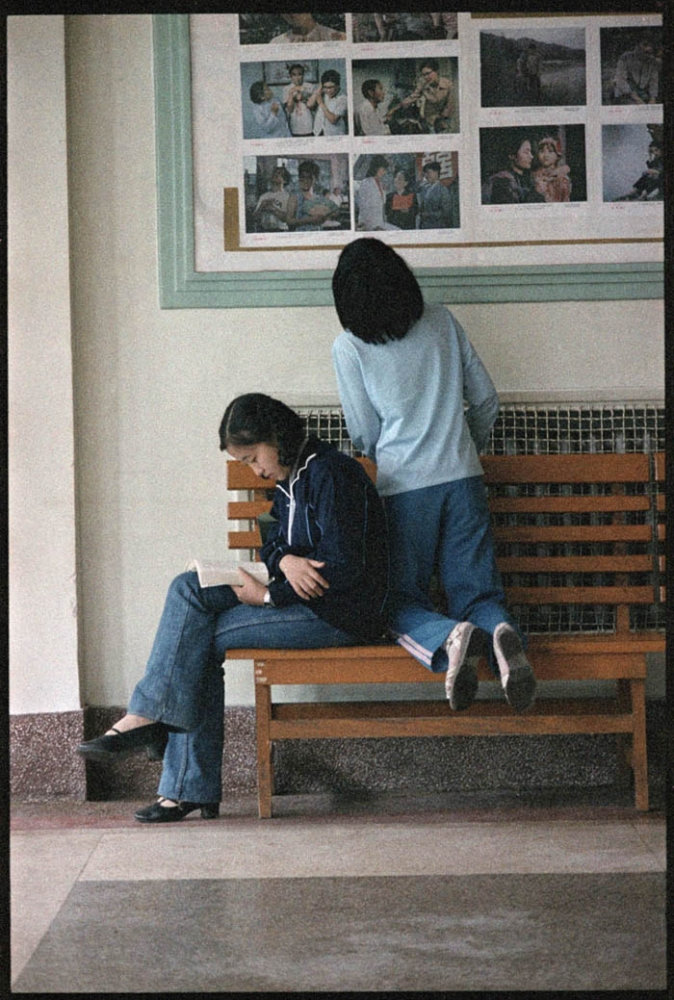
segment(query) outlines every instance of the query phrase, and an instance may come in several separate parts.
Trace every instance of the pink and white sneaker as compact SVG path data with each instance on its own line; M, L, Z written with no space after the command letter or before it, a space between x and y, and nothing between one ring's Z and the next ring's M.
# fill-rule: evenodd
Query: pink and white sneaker
M494 650L498 665L503 689L507 700L518 713L531 706L535 696L536 682L532 668L525 654L520 638L512 627L504 622L497 626L493 638Z
M468 708L473 702L478 689L477 666L479 661L487 652L487 639L486 634L469 622L460 622L453 629L444 644L448 659L448 666L445 682L445 688L450 707L454 710L462 710Z

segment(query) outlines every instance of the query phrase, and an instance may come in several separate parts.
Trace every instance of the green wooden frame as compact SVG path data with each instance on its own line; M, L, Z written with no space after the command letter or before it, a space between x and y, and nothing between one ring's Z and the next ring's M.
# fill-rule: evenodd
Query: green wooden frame
M329 270L245 272L197 272L194 268L194 239L189 14L159 14L153 16L158 223L159 300L161 308L201 308L307 306L333 305ZM601 264L436 268L423 268L416 271L426 300L459 303L662 298L664 293L664 268L662 263L638 262L634 263Z

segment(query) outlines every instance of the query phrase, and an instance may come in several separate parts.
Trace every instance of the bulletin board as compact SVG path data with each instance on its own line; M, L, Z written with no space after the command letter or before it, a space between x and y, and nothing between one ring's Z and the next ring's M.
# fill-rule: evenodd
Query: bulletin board
M455 302L661 297L663 280L662 98L661 94L662 26L659 14L509 16L418 12L410 14L333 13L316 15L240 14L155 15L154 22L161 306L330 305L330 277L342 246L360 235L374 235L399 249L418 274L426 298Z

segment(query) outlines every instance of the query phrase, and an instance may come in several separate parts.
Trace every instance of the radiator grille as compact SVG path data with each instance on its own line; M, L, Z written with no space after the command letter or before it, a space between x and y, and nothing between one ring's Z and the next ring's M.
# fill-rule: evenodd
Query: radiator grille
M487 452L494 454L551 454L589 452L653 452L665 449L665 414L663 405L636 404L584 405L504 404L491 432ZM329 441L348 454L355 454L340 406L299 406L295 409L303 416L308 431Z
M663 406L651 403L575 404L540 404L503 404L490 436L487 452L493 454L539 454L656 452L665 450L665 415ZM571 632L611 632L615 627L613 607L579 605L571 607L541 607L521 606L510 609L527 633ZM295 407L305 420L307 431L331 442L348 454L357 455L347 431L343 414L339 406ZM649 606L636 606L631 609L631 627L635 629L665 628L665 608L661 602ZM657 512L656 493L665 489L662 483L651 487L653 494L650 517L664 519ZM575 489L600 493L602 486L580 487L562 486L557 488L571 493ZM570 576L566 582L572 586L585 582ZM601 546L592 546L592 554L601 555ZM600 523L600 514L592 514L593 523Z

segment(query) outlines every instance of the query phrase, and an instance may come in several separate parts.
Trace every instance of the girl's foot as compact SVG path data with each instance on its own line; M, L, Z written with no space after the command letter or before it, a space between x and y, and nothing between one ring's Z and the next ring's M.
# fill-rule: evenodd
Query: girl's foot
M151 724L155 721L138 715L128 713L114 724L115 726L106 731L105 735L112 735L130 731L141 726Z
M163 753L168 736L167 727L161 722L145 722L127 729L119 729L115 726L105 734L94 739L82 743L77 747L77 752L88 759L99 760L109 760L113 758L121 758L140 751L149 747L153 749L156 755Z
M219 803L200 803L183 801L177 802L161 796L158 801L136 811L134 815L139 822L150 823L160 823L180 821L191 812L200 809L202 818L207 819L217 818L219 811Z

